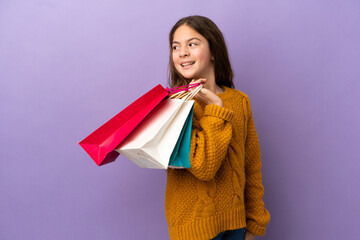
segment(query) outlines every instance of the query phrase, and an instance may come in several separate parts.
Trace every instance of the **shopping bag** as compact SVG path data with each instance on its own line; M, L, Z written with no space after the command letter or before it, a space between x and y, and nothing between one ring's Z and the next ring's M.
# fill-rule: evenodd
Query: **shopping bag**
M116 159L119 154L118 152L114 151L114 148L120 144L135 128L168 94L168 89L165 89L159 84L127 107L104 124L79 143L82 148L86 151L95 162L99 166L112 162Z
M189 155L190 151L192 123L193 109L194 108L192 108L190 113L187 118L177 142L173 151L171 155L169 164L168 168L191 168L190 161L190 157Z
M194 102L188 102L184 104L184 100L178 99L164 99L138 126L115 150L141 167L148 168L166 169L169 163L170 157L189 113Z
M146 168L165 169L169 167L170 159L175 149L174 159L182 156L180 155L187 155L184 160L187 163L183 166L177 161L177 167L190 167L189 156L190 149L191 123L193 110L194 101L190 100L201 88L202 84L193 91L188 93L185 93L186 97L175 99L167 98L154 109L152 113L147 116L138 126L115 150L141 167ZM186 136L189 140L183 142L189 144L182 147L182 141ZM185 92L178 92L179 96Z

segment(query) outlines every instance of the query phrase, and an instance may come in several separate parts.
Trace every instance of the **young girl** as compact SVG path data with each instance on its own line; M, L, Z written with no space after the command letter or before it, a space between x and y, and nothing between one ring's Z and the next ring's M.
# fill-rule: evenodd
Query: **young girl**
M173 27L169 34L170 48L169 71L169 79L171 87L196 83L202 83L204 87L195 97L190 157L191 169L168 169L165 202L165 211L169 229L170 239L175 240L243 239L248 240L254 239L256 235L263 235L270 216L264 205L262 198L264 192L262 183L261 172L260 146L255 128L249 99L247 95L234 89L233 74L229 59L226 45L222 34L215 24L208 18L200 16L191 16L180 19Z

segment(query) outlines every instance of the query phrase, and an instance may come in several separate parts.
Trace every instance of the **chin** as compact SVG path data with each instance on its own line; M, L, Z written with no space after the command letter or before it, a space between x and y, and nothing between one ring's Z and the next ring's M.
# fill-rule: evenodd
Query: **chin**
M197 77L194 77L196 76L191 75L181 75L185 78L191 80Z
M191 80L197 77L196 76L196 75L191 73L187 73L179 72L181 76L182 76L187 79L191 79Z

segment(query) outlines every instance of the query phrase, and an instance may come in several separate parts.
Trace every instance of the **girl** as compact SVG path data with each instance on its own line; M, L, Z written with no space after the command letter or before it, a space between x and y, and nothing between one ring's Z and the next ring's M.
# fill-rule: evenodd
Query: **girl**
M208 18L201 16L189 16L181 19L174 25L169 34L170 48L169 71L169 82L172 87L194 83L201 83L205 85L195 98L190 156L191 169L168 169L165 202L165 211L169 229L170 239L179 240L239 239L252 240L257 235L263 235L270 216L264 205L262 198L264 191L262 186L260 148L248 96L241 92L234 89L233 74L229 59L226 45L222 34L215 24Z

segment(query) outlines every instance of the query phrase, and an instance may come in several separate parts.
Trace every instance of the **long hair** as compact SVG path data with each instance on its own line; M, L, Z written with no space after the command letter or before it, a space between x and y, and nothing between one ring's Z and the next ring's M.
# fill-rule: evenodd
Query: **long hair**
M220 86L226 86L234 89L233 77L234 75L232 70L226 45L223 35L219 29L213 21L203 16L195 15L191 16L185 17L179 20L172 28L169 35L169 46L170 54L169 58L168 75L168 81L170 86L172 87L184 85L187 85L191 80L184 78L176 69L173 62L172 57L172 44L175 31L181 26L185 24L193 29L203 36L208 41L210 52L214 57L215 79L216 84Z

